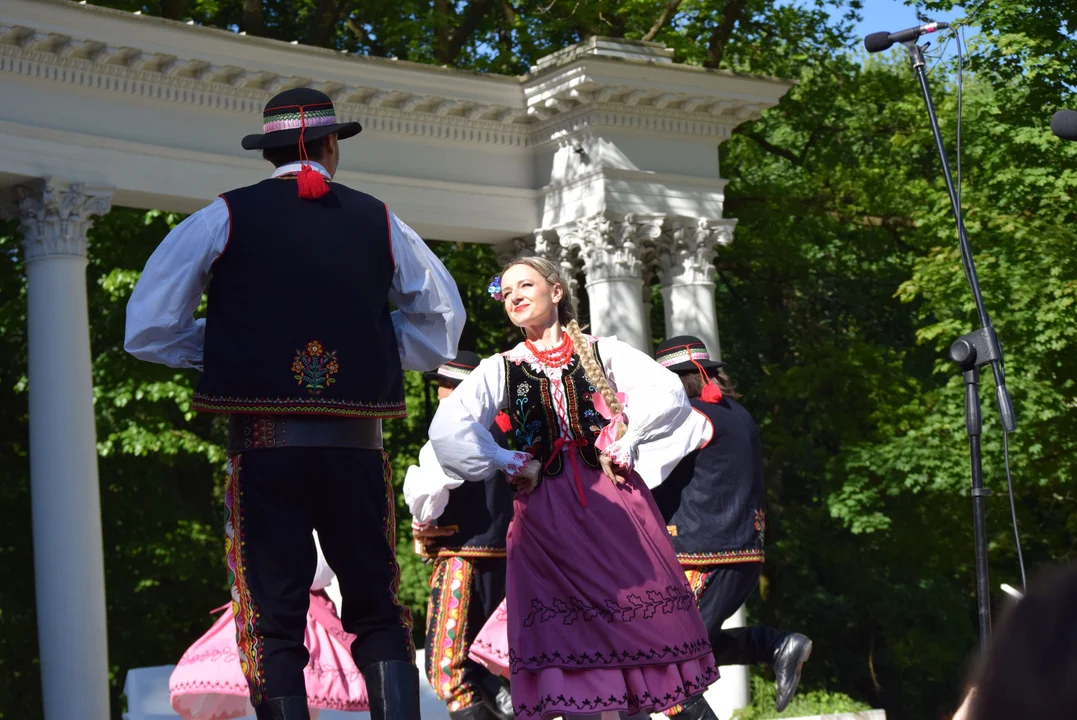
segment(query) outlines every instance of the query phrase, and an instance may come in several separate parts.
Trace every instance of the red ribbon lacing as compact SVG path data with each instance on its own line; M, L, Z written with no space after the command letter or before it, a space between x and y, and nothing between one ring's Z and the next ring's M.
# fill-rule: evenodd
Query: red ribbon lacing
M564 448L569 448L570 452L568 453L575 479L575 484L578 496L582 506L587 508L587 503L584 492L580 470L577 460L577 454L576 450L586 447L588 444L586 440L573 438L571 439L561 436L554 441L552 451L548 459L543 468L544 471L551 465Z

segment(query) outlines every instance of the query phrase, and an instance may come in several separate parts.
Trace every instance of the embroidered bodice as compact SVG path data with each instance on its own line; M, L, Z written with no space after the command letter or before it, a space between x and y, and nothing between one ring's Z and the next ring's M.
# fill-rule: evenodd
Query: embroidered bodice
M598 454L594 446L595 439L608 422L595 408L592 397L597 391L587 378L577 352L565 367L551 367L535 356L526 345L522 345L504 354L507 404L506 411L513 423L513 438L516 448L540 460L546 476L556 476L565 469L561 451L574 449L585 464L593 468L599 467Z
M482 479L499 470L513 476L533 455L521 448L534 445L537 433L527 442L530 428L549 433L537 456L545 464L554 445L563 439L557 455L566 457L566 448L580 450L574 442L584 442L593 454L593 441L601 426L587 410L595 411L590 396L594 393L575 357L566 368L547 368L522 344L502 354L485 359L451 396L440 403L430 429L430 441L438 461L446 474L464 481ZM710 436L710 424L690 407L679 378L636 349L613 338L588 338L611 385L628 398L624 412L628 432L606 450L611 456L625 458L651 487L659 484L685 455L701 446ZM488 429L499 411L505 410L524 436L514 452L497 446ZM526 408L537 408L525 418L514 414L516 400L527 397ZM555 474L552 463L546 474ZM544 387L549 399L541 399Z

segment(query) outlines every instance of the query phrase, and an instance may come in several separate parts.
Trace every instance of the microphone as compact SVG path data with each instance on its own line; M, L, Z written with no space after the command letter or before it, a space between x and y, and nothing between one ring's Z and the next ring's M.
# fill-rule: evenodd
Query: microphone
M896 43L903 43L915 40L922 35L949 28L949 24L945 22L933 22L893 33L882 32L872 33L865 37L864 44L867 51L872 53L886 50Z
M1072 141L1077 141L1077 111L1066 109L1055 111L1051 119L1051 129L1054 135L1062 139Z

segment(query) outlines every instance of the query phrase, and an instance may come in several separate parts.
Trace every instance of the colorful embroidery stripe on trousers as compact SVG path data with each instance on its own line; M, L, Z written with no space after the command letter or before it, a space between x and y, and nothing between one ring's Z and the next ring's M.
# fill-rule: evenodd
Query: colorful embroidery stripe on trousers
M387 453L382 452L382 465L386 502L383 528L389 547L395 550L396 543L395 497L392 485L392 469ZM401 579L399 565L396 560L394 551L390 556L389 562L393 579L391 585L390 591L393 604L397 606L401 625L406 629L407 643L407 652L414 663L415 650L412 632L413 622L410 610L399 601L399 592Z
M258 704L264 697L264 669L261 662L263 645L256 626L258 614L251 595L245 569L242 515L242 494L239 484L242 456L231 457L225 493L226 519L225 529L227 562L232 601L231 606L237 629L237 641L241 668L250 688L252 704Z
M449 712L455 712L479 702L477 689L466 681L466 667L469 638L468 620L474 565L469 559L460 557L447 557L436 560L430 582L431 592L428 608L426 647L426 671L431 686L439 697L446 702Z

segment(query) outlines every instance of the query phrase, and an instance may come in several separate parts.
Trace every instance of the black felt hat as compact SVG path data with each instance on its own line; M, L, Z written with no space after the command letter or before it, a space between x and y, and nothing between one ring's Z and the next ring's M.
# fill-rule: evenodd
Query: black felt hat
M279 93L268 102L263 112L263 134L251 134L242 139L242 148L249 150L263 149L297 145L301 138L306 143L336 133L340 140L356 136L362 129L360 122L338 122L333 103L329 96L322 92L309 88L295 88Z
M725 366L725 362L712 360L704 342L697 337L685 335L671 338L662 343L656 351L655 358L659 364L676 373L683 373L698 372L701 367L709 371L719 369Z
M424 373L424 377L429 380L457 385L461 382L476 369L481 361L480 357L476 353L469 351L460 351L453 360L440 366L436 370Z

